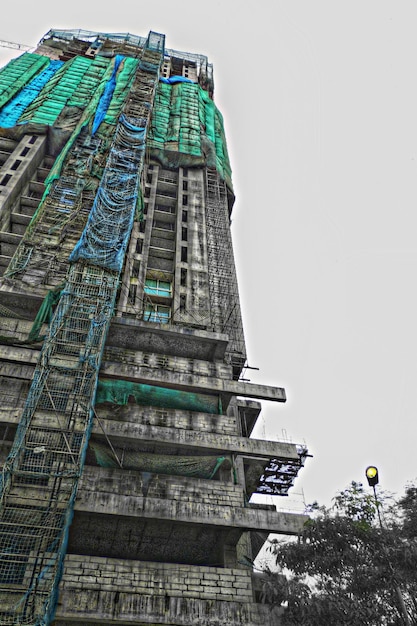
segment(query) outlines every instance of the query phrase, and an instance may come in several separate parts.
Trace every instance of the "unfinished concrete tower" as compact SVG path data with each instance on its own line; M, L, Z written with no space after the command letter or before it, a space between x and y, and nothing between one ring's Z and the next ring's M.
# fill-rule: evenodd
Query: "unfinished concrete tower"
M230 230L230 218L234 197L222 118L214 103L212 67L205 56L165 49L165 36L151 31L148 36L51 30L33 53L24 53L0 70L0 360L1 374L0 431L3 468L0 507L0 625L121 624L187 626L248 626L276 624L276 619L258 599L250 565L269 533L296 533L305 519L302 515L277 512L275 506L250 503L253 492L285 496L306 456L306 450L293 444L259 440L249 437L260 411L259 400L285 401L284 389L251 384L241 379L246 357Z

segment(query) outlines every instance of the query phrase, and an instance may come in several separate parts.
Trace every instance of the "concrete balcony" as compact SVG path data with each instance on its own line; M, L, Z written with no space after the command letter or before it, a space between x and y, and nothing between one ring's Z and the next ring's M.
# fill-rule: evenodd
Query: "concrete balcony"
M149 472L91 467L85 467L81 480L75 507L76 511L97 515L104 513L108 516L121 516L125 518L157 519L177 523L202 524L212 527L232 528L242 531L253 530L284 534L298 534L307 518L305 515L278 512L270 507L265 508L244 506L244 495L242 486L211 480L154 474L149 478Z
M219 395L222 399L223 407L227 408L232 396L240 396L249 398L262 399L279 402L286 402L285 389L277 387L255 384L202 375L168 371L164 371L135 364L134 362L128 361L121 363L117 361L103 361L100 371L100 376L107 378L113 378L170 388L197 393ZM15 361L21 364L30 365L36 365L39 355L39 350L18 346L0 345L0 361Z
M193 430L156 426L140 423L140 417L144 407L130 405L129 410L129 421L116 420L107 418L102 421L106 434L115 445L131 444L136 441L164 444L179 451L183 448L194 449L197 454L208 454L215 453L236 454L255 457L290 459L295 461L299 459L298 449L296 444L284 442L277 442L243 437L234 435L203 432ZM96 423L93 432L98 435L102 435L101 425ZM139 420L132 419L136 413ZM121 407L120 413L122 413L125 407ZM100 408L97 414L101 415Z

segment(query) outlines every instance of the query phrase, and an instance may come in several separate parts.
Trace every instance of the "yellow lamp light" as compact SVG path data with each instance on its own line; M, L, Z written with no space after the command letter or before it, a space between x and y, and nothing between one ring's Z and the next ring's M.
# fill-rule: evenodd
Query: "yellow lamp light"
M374 486L379 483L378 470L375 466L368 466L365 471L366 477L368 481L369 486Z

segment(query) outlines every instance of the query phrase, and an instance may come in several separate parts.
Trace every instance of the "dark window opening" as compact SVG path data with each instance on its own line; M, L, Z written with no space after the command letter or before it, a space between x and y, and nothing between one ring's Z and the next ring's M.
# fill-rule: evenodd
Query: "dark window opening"
M136 299L137 285L135 284L130 284L129 293L128 297L131 304L135 304Z
M13 164L10 169L11 169L15 171L18 169L22 162L21 160L16 160Z
M186 286L187 278L187 271L185 268L181 268L180 278L180 282L181 286Z
M181 247L181 261L183 262L187 262L188 256L188 252L187 247Z
M0 185L4 186L8 183L12 176L11 174L6 174L3 178L1 182L0 181Z

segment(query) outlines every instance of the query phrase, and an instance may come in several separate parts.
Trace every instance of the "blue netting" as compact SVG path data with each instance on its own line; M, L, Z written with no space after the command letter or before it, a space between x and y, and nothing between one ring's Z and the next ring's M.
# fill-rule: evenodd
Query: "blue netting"
M97 193L86 225L80 239L76 245L70 256L70 262L84 260L94 265L121 272L124 256L134 219L138 199L139 175L139 167L144 157L146 128L134 126L122 115L118 128L116 140Z

